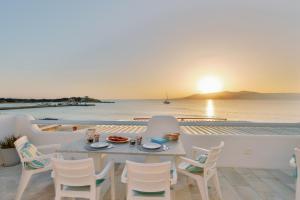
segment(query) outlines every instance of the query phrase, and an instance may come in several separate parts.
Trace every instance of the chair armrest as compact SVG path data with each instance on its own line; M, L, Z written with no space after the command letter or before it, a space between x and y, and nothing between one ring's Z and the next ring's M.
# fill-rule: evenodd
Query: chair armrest
M194 146L192 146L192 150L198 152L210 153L209 152L209 150L202 148Z
M107 176L111 170L115 170L113 169L113 165L114 165L112 161L108 162L108 163L100 173L95 175L96 179L101 179L107 177Z
M177 182L177 172L176 165L174 162L172 165L172 171L173 169L171 179L171 185L175 185Z
M121 182L126 184L128 180L127 175L127 166L125 166L122 173L121 178Z
M35 160L41 160L54 158L58 157L58 154L54 153L52 154L47 154L39 156L38 156L31 158L23 158L22 161L25 162L31 162Z
M180 157L181 160L185 162L194 166L204 168L205 166L205 165L194 160L184 157Z

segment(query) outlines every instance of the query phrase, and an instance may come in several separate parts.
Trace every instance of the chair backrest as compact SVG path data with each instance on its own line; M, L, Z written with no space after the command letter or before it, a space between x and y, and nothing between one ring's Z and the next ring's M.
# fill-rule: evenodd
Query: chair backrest
M135 190L145 192L152 192L165 191L169 196L170 192L170 176L171 162L153 163L137 163L130 161L126 161L127 170L128 188L130 190Z
M93 160L91 158L79 160L64 160L52 158L52 164L54 173L56 189L61 188L61 185L70 186L90 186L95 188L96 186L96 182L94 166Z
M31 152L30 152L33 156L38 154L38 151L36 147L32 144L31 144L28 139L27 136L23 136L21 137L14 142L14 144L18 153L19 156L22 163L23 165L24 163L24 161L23 161L25 157L23 155L21 151L24 146L26 143L30 143L30 144L31 146Z
M168 133L178 133L180 132L180 128L177 120L175 117L166 115L167 116L154 116L148 121L148 125L146 130L144 134L150 136L162 136Z
M27 136L23 136L19 138L14 142L14 144L17 150L23 147L24 144L28 142L28 140Z
M224 142L222 141L218 146L214 147L212 147L209 151L208 156L207 154L207 158L204 165L205 165L204 170L204 174L205 172L207 176L212 170L215 170L217 162L219 158L224 146Z

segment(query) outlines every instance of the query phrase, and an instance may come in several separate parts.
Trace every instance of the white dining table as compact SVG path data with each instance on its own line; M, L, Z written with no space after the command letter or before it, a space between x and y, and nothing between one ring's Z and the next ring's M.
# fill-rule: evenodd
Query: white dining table
M64 153L86 153L90 157L94 159L95 167L96 171L100 171L102 167L102 159L103 155L134 155L145 156L145 160L148 162L154 162L159 161L159 157L166 157L164 156L172 157L176 161L178 157L186 155L184 148L180 139L177 141L170 141L164 144L168 149L159 152L155 151L145 151L140 148L136 145L130 145L129 143L119 144L113 143L113 148L105 148L93 150L86 148L87 143L83 137L82 139L76 140L70 143L62 145L59 152ZM117 134L112 135L125 136L130 138L134 138L137 136L136 134L121 133ZM113 134L100 134L100 141L106 141L106 138ZM143 136L143 143L150 142L152 137L150 136Z

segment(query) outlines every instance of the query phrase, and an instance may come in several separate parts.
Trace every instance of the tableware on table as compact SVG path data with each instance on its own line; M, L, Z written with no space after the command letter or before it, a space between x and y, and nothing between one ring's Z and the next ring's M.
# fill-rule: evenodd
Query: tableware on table
M166 151L170 148L169 147L165 145L161 145L161 146L160 148L152 149L144 148L143 145L137 145L137 149L140 151L145 152L151 152L149 153L157 152L161 152Z
M169 140L167 138L159 137L152 137L151 140L151 142L161 144L167 143Z
M141 146L146 149L152 149L150 150L155 149L159 149L162 145L155 143L149 142L151 143L146 143Z
M130 140L129 139L128 137L118 136L110 136L106 138L107 141L113 143L126 143Z
M136 144L136 140L134 139L130 139L129 143L132 147L133 146Z
M94 140L94 136L96 129L87 129L86 132L86 137L87 143L92 143Z
M72 129L73 131L77 131L78 129L78 127L77 126L73 126Z
M168 133L170 134L166 134L164 137L170 141L177 141L179 139L180 133Z
M89 143L93 143L94 138L93 137L93 136L88 133L86 133L86 142Z
M99 142L100 137L100 133L96 132L94 135L94 142Z
M170 148L168 146L164 145L162 145L163 152L164 151L166 151Z
M142 136L137 136L136 139L137 145L141 145L142 143Z
M95 148L102 148L107 147L110 145L106 142L98 142L90 144L90 147Z
M108 143L108 146L101 148L96 148L89 146L92 144L87 144L85 145L85 149L89 151L94 151L105 150L110 149L114 147L114 145L110 143Z
M92 138L88 138L87 141L89 143L93 143L93 138L91 137Z

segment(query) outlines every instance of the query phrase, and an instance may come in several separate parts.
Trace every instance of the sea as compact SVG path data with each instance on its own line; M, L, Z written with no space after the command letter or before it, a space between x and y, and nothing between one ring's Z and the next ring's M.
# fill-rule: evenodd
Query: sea
M27 114L31 115L37 119L49 118L83 120L132 120L137 117L150 117L154 115L172 115L178 117L208 117L225 118L232 121L272 122L300 122L300 100L172 100L170 104L163 104L163 100L115 100L115 103L98 103L94 106L86 107L56 107L14 110L4 110L0 111L0 115L5 114ZM33 105L35 104L1 104L0 107L9 106Z

